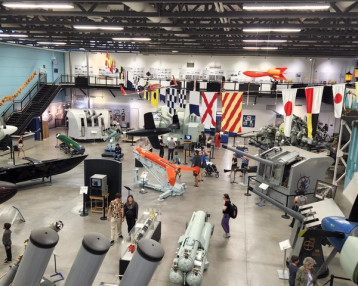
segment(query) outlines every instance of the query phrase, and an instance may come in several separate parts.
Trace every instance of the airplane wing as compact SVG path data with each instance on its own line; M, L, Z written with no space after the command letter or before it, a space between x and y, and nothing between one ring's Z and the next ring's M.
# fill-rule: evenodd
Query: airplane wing
M166 169L167 173L167 175L169 182L171 186L174 186L176 181L176 171L175 169L171 167L167 167Z

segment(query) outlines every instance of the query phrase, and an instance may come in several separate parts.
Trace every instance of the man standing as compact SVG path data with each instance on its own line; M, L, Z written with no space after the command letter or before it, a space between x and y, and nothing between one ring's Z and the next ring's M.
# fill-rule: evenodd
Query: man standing
M248 167L249 162L250 158L246 157L247 156L242 155L242 158L241 169ZM248 149L245 149L244 152L247 153L248 153ZM242 171L240 177L243 177L243 173Z
M175 147L176 147L176 143L174 141L173 137L171 137L170 140L167 140L168 152L168 161L173 160L173 156Z
M289 263L289 285L291 286L295 286L295 282L296 276L298 269L299 257L295 255L292 255L291 259L291 263Z
M121 146L120 148L119 144L116 144L115 150L115 154L113 154L113 159L119 159L121 156Z
M160 150L159 155L162 159L164 156L164 149L163 136L161 136L161 138L159 142L160 144Z
M201 166L201 155L200 157L199 152L197 149L195 152L195 157L194 155L192 167L197 167L201 168L202 164ZM201 173L196 174L194 170L195 181L195 185L193 186L198 187L199 187L199 183L198 185L199 179L199 174Z
M123 238L122 233L122 228L121 230L122 223L124 220L124 206L121 200L121 194L117 193L115 196L115 199L111 201L108 209L107 220L108 222L111 214L111 241L110 243L111 247L114 243L116 226L118 235L119 238Z

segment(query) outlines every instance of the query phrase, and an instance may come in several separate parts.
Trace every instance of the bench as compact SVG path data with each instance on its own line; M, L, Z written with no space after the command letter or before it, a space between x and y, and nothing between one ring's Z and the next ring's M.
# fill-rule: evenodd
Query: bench
M106 152L102 153L102 158L111 158L113 159L114 152ZM124 158L124 154L120 154L119 162L120 160L121 162Z

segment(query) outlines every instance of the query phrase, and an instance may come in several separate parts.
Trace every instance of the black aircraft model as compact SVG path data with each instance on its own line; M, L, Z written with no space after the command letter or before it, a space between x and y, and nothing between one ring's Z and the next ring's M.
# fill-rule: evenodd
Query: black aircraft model
M14 184L7 182L1 182L0 180L0 204L1 204L12 198L17 193L18 189L18 187Z
M61 174L71 170L81 163L88 155L82 155L76 157L60 159L55 159L40 161L28 157L24 158L30 162L28 163L0 168L0 181L4 181L16 184L16 183L42 178L51 178L51 176ZM0 189L2 183L0 182ZM17 194L15 192L13 195ZM0 201L1 203L1 196Z
M148 137L149 140L151 144L154 149L160 149L160 145L158 136L164 134L171 132L171 129L167 128L156 128L154 121L153 114L150 112L144 114L144 129L140 129L132 131L127 132L127 135L132 136L139 136Z

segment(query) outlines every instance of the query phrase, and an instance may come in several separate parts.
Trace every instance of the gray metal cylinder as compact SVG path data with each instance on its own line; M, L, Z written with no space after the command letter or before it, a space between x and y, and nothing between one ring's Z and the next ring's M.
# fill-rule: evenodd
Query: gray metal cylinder
M243 152L234 148L230 147L226 145L222 145L222 147L229 150L239 154L242 155L243 155L249 158L262 163L271 166L275 165L274 164L273 162L251 154Z
M18 266L16 265L12 266L10 266L9 270L6 274L0 281L0 286L6 286L10 285L13 281L18 269Z
M82 244L73 264L64 286L87 286L92 285L94 280L103 261L110 247L110 242L108 238L101 234L95 233L90 233L85 235L83 239Z
M120 283L120 286L147 286L149 283L158 265L164 256L165 253L163 247L157 242L151 239L141 239L138 244L135 252L132 259L128 266Z
M42 227L31 232L30 238L23 257L13 283L13 286L38 286L40 283L54 249L58 242L59 238L58 234L53 230L46 227Z

